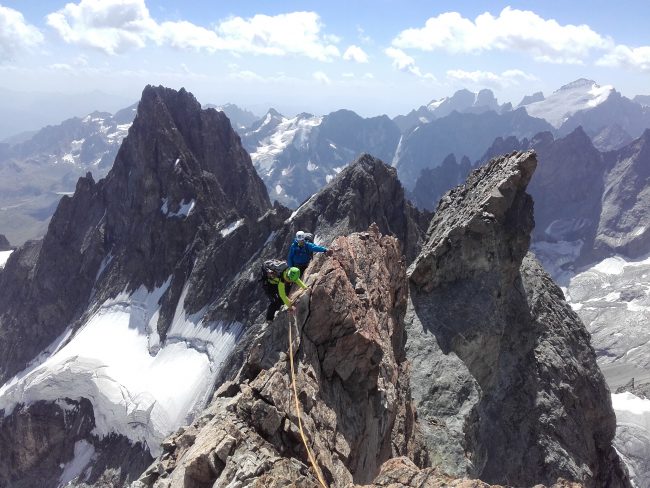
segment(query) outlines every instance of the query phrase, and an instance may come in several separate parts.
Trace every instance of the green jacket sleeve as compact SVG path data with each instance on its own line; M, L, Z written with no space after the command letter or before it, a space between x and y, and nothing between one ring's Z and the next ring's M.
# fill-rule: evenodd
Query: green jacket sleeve
M297 279L296 282L301 288L305 289L309 288L305 284L301 279Z
M281 299L286 306L289 307L291 306L291 302L287 296L286 293L285 285L282 279L278 283L278 292Z

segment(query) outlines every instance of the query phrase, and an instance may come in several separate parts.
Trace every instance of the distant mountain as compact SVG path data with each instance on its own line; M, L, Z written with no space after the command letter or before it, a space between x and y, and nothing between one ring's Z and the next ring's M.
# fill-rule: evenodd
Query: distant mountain
M571 83L564 85L547 98L541 100L526 104L525 108L529 115L543 119L549 122L554 128L559 129L568 119L572 115L580 111L592 108L604 102L615 91L611 85L601 86L597 84L592 80L581 78Z
M618 149L640 135L646 128L650 128L650 109L644 107L639 103L623 96L610 85L601 86L592 80L579 79L562 87L545 99L541 93L523 99L519 106L523 106L531 116L542 118L551 124L560 136L568 135L580 125L591 138L597 148L602 151Z
M542 92L536 92L533 94L524 96L522 100L517 106L517 108L520 107L528 105L532 103L539 102L540 102L546 99L545 98Z
M324 116L317 116L303 113L289 119L272 109L242 135L242 142L250 154L255 167L267 186L271 198L294 208L328 183L352 160L362 153L367 152L387 162L391 161L400 137L399 128L386 116L375 117L366 119L349 110L340 110Z
M472 167L470 160L465 156L458 163L454 154L450 154L443 161L441 165L434 168L427 168L423 169L415 184L413 190L409 195L412 202L419 208L429 210L434 210L443 194L452 188L463 183L466 179Z
M637 102L643 106L648 107L650 106L650 95L636 95L633 99L633 101Z
M592 137L608 127L617 126L619 132L623 132L634 138L640 137L644 130L650 127L650 108L642 106L621 95L618 91L612 90L607 97L594 106L577 112L568 117L559 130L559 135L565 135L580 125Z
M216 110L224 112L228 118L229 118L234 129L240 131L249 127L260 118L250 111L241 108L234 104L227 103L224 105L219 105L207 104L205 108L215 108Z
M34 131L51 124L57 124L61 121L73 117L81 117L95 110L112 112L133 103L133 99L98 91L70 94L54 92L23 92L15 90L0 88L0 112L2 116L0 120L0 141L27 131Z
M104 177L112 165L122 140L126 135L136 112L136 104L112 114L102 112L94 112L83 118L71 118L58 125L45 127L20 143L0 145L0 229L14 244L22 244L25 240L42 236L61 196L73 192L78 178L88 172L98 177Z
M446 97L432 101L428 104L403 116L398 116L393 119L403 133L404 133L416 126L448 115L455 111L462 113L480 113L488 111L503 112L513 109L511 104L499 105L492 91L488 89L484 89L476 93L464 89L456 92L450 97Z
M453 112L447 116L419 126L403 136L392 162L397 169L400 179L408 190L412 189L422 169L438 167L447 155L453 154L458 158L466 156L473 161L481 157L497 137L505 137L513 135L518 138L531 137L539 132L553 129L546 121L529 116L524 108L498 114L492 110L478 114Z

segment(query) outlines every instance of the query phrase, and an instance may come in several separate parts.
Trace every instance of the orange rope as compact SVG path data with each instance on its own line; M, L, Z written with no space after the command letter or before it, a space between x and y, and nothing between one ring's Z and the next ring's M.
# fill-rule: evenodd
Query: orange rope
M319 481L323 488L328 488L328 486L324 480L320 469L311 450L308 445L306 437L304 433L301 418L301 414L300 405L297 392L293 356L292 331L291 320L289 320L289 351L291 371L293 392L294 394L296 414L297 415L300 434L309 459ZM297 320L294 315L294 321L296 321L296 329L297 327Z

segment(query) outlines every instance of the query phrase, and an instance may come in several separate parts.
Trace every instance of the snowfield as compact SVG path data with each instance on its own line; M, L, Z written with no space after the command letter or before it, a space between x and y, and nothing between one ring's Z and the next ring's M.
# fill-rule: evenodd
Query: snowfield
M612 85L601 86L590 80L577 80L577 81L564 86L556 91L546 99L541 101L531 103L524 106L527 112L530 116L544 119L557 129L572 115L582 110L593 108L606 101L614 89Z
M156 327L160 307L158 303L172 279L158 288L148 292L143 286L130 295L124 293L106 302L73 334L70 330L32 365L6 383L0 390L0 407L8 416L18 404L29 404L40 400L53 401L63 398L78 399L87 397L93 404L96 427L94 433L100 437L113 433L124 435L133 442L143 442L154 456L160 455L160 442L180 426L189 423L195 414L204 407L221 364L234 346L242 328L241 324L203 324L203 311L188 316L184 309L185 289L182 294L165 343L161 344ZM79 447L86 454L88 449Z
M260 173L266 173L272 169L277 157L290 145L294 145L297 149L306 147L312 130L321 124L323 117L319 116L311 117L297 116L293 118L283 118L272 134L261 140L255 150L250 153L253 164ZM258 131L265 125L263 124Z
M11 250L7 251L0 251L0 269L4 268L5 265L10 256L13 251L14 250Z

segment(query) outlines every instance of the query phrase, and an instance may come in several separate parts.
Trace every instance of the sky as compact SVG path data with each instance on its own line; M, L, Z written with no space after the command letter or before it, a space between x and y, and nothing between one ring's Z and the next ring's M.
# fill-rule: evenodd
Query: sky
M531 1L471 1L395 0L261 1L83 0L70 2L50 0L0 0L0 89L26 93L51 92L72 94L98 90L106 94L106 99L137 101L145 84L185 87L203 104L234 103L262 115L271 106L288 116L302 111L320 115L345 107L365 116L402 114L461 89L491 89L501 102L519 103L522 97L541 90L546 96L561 86L584 76L602 85L611 84L626 97L650 93L650 1L617 2L597 0L587 2Z

